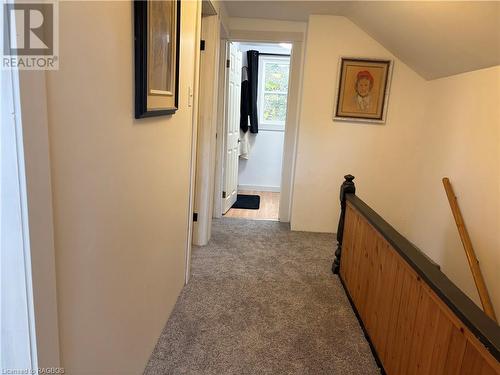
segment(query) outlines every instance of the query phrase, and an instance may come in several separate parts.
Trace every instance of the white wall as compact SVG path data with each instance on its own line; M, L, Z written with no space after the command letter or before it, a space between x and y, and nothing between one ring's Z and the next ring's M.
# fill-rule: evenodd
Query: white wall
M425 81L346 18L334 16L310 16L308 27L301 108L291 224L293 230L332 232L336 230L339 212L338 191L344 175L350 172L357 177L358 193L370 204L391 222L405 223L405 219L414 209L400 192L412 190L419 177L413 172L417 166L416 154L420 153L418 141L424 116L421 103L424 97ZM341 56L359 56L395 59L391 92L388 107L387 121L385 125L374 125L332 121L338 62Z
M236 37L236 33L241 30L267 33L268 36L270 32L285 33L295 32L304 33L307 27L307 23L305 22L288 21L269 19L243 18L238 17L230 17L228 22L231 35L234 39ZM263 38L262 40L258 39L254 39L253 42L258 41L268 41L268 38ZM286 41L288 38L284 38ZM250 39L244 38L246 40Z
M411 241L418 246L440 265L449 278L478 303L478 298L441 181L441 177L448 176L453 183L497 312L500 313L500 289L496 274L499 268L499 229L500 114L499 110L500 68L487 69L433 81L425 81L399 60L395 59L394 70L386 125L378 125L332 122L332 117L335 86L337 81L337 63L340 56L356 56L394 58L391 54L346 18L331 16L311 16L309 21L297 160L291 228L299 230L335 232L338 221L339 211L338 192L345 173L356 175L357 194Z
M280 191L281 180L282 176L282 166L284 139L285 130L270 130L264 129L259 123L259 134L248 134L248 141L250 146L249 159L239 159L239 169L238 184L240 189L245 190ZM263 53L289 54L291 51L278 45L262 44L239 43L239 49L243 55L244 66L246 63L246 52L249 50L256 50Z
M409 238L442 266L442 270L463 290L479 304L479 300L456 227L441 181L441 177L448 176L451 181L490 293L497 315L500 315L500 285L498 277L500 265L500 98L500 66L448 77L428 82L426 99L427 121L421 124L425 142L419 169L414 172L421 176L415 188L405 195L416 202L416 209L410 220Z
M240 189L245 190L245 189L267 191L280 191L284 140L284 131L259 130L259 134L249 134L250 152L248 160L239 158L239 169L238 184Z
M47 73L48 116L53 198L59 321L62 365L68 374L141 374L184 282L190 182L191 147L193 135L193 108L188 106L188 86L194 87L197 21L199 2L182 1L179 110L173 116L134 120L133 2L60 2L60 70Z

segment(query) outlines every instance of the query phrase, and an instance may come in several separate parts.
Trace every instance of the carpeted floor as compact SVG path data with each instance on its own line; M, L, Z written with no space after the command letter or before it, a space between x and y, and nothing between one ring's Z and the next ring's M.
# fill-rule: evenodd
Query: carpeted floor
M268 221L254 221L238 219L221 219L214 222L212 238L208 246L193 248L191 280L181 294L145 370L145 375L176 374L212 374L216 375L277 374L380 374L375 361L338 278L330 272L333 256L334 236L330 234L291 232L286 224Z

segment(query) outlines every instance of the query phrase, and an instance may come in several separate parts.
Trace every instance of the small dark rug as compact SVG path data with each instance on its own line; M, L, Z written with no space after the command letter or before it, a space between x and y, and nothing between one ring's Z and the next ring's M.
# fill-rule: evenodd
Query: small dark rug
M238 194L237 197L237 201L233 204L232 208L245 209L249 209L258 210L260 206L260 196L258 195L254 195Z

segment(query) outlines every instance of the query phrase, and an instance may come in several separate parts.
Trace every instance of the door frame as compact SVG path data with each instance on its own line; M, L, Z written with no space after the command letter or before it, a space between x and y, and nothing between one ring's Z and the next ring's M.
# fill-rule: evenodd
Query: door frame
M218 94L219 99L217 113L216 146L216 156L215 171L213 205L213 218L221 218L224 211L222 194L224 187L224 154L226 138L225 136L227 112L227 98L226 91L228 76L226 69L226 61L229 54L229 45L230 41L227 39L220 39L220 45L219 68Z
M229 111L234 116L237 110L236 116L240 113L241 91L241 68L242 58L238 43L231 41L227 41L227 56L230 61L229 66L227 60L224 69L227 78L225 82L226 84L224 89L226 106L224 126L224 132L223 155L222 164L224 169L222 175L222 190L228 195L225 197L221 195L222 205L222 214L226 213L237 200L238 182L238 173L236 173L236 185L234 195L230 185L228 187L228 181L235 171L232 169L228 174L227 162L236 158L236 172L238 172L239 158L239 151L240 137L239 129L240 131L239 120L235 125L233 122L232 126L236 126L236 129L228 129ZM230 99L229 93L231 82L234 82L234 74L238 75L236 90L235 94L231 97L231 104L236 104L236 108L229 107ZM229 149L236 150L238 155L234 156L228 157ZM233 81L231 81L231 72L233 72ZM236 53L232 57L232 49Z
M300 111L300 101L302 89L302 79L304 56L304 34L299 32L261 32L238 30L237 35L233 35L226 39L222 40L220 62L225 63L227 56L227 49L230 42L280 43L292 43L292 49L290 59L290 74L287 110L287 119L285 129L285 140L283 150L283 159L280 191L279 222L291 222L293 189ZM221 64L219 75L219 97L223 103L218 109L217 140L217 156L216 161L213 218L221 218L223 214L223 207L222 190L224 171L224 159L221 158L225 141L227 98L225 91L227 76L225 66Z
M216 137L218 93L219 55L220 33L220 20L218 15L202 15L201 22L201 39L205 42L203 50L200 54L199 93L196 156L196 167L194 205L194 213L196 213L196 220L194 219L193 227L192 244L201 246L205 245L210 237L210 229L212 224L213 198L215 185L214 179L216 152Z

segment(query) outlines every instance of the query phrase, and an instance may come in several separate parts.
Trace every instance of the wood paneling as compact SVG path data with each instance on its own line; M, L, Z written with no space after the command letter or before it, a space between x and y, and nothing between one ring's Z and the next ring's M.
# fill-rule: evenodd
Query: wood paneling
M498 362L469 330L460 321L449 308L419 276L399 254L363 216L348 201L346 213L340 271L340 275L362 321L383 366L388 375L417 374L421 375L458 374L500 374L500 366Z

